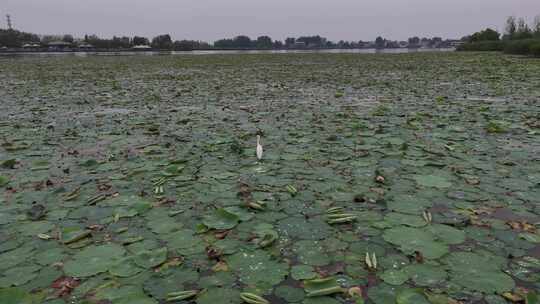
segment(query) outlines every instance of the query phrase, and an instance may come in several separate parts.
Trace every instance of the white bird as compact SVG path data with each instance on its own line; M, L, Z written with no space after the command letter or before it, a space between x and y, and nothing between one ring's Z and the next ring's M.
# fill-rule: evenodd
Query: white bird
M260 143L260 135L257 135L257 144L256 151L257 159L260 160L262 159L263 153L263 148L261 144Z

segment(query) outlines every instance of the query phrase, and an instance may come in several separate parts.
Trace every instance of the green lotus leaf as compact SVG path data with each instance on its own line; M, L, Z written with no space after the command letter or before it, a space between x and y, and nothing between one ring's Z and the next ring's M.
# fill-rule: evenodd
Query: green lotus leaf
M95 298L101 300L106 300L112 303L127 304L157 304L158 302L144 294L144 293L141 287L128 285L124 286L98 289L98 291L92 296Z
M398 246L400 250L407 254L412 254L416 251L420 252L425 258L432 259L440 258L449 252L448 246L436 240L436 236L428 231L422 229L406 227L397 227L386 230L383 235L384 240Z
M154 274L145 280L143 284L145 292L157 299L165 299L168 293L175 292L182 290L184 285L191 285L199 281L199 274L195 270L187 269L183 267L175 267L164 270Z
M204 288L219 287L231 287L235 284L236 280L235 276L230 272L217 272L217 273L207 276L203 277L202 276L198 282L200 286Z
M133 257L128 257L120 260L114 265L112 265L109 269L109 273L115 276L120 277L130 277L135 275L143 271L143 269L138 266L134 261Z
M407 266L402 270L419 286L427 286L425 287L435 286L442 282L446 280L448 275L443 267L425 264L415 264Z
M256 250L254 251L240 251L232 255L225 258L231 270L237 274L241 282L251 285L252 284L262 283L277 284L283 280L288 273L288 265L276 261L266 252L262 250Z
M167 248L164 247L159 249L144 251L139 252L134 258L134 263L143 268L153 268L162 264L166 261L167 257Z
M5 271L2 273L2 277L0 277L0 287L4 287L19 286L24 284L36 278L41 267L39 266L33 265L31 266L16 267Z
M325 251L322 242L316 241L303 240L295 243L292 248L295 253L298 257L299 261L307 265L318 266L323 266L329 264L331 260L329 255Z
M0 176L0 187L4 186L8 184L10 180L8 177L1 175Z
M13 304L33 304L42 303L42 301L45 297L45 294L41 293L31 294L22 289L14 287L16 288L0 288L0 303Z
M296 303L301 301L304 299L305 295L304 291L301 289L288 286L280 286L275 289L275 290L274 294L278 297L284 300L288 303Z
M453 227L446 225L434 224L427 227L427 230L431 232L432 234L436 236L437 240L438 240L446 244L454 245L463 243L466 238L466 232Z
M413 288L415 289L405 289L401 290L397 293L396 300L396 304L430 304L430 303L426 298L422 290L417 288Z
M307 280L315 278L317 274L312 266L306 265L296 265L291 268L291 274L292 278L299 281L302 280Z
M368 289L368 296L371 301L376 304L396 304L396 292L397 294L396 288L391 286L387 284L380 284L376 286Z
M415 175L414 178L415 180L420 186L425 187L446 188L452 187L452 183L450 182L445 178L440 176L432 175Z
M433 205L430 201L410 195L399 195L387 202L387 209L397 212L415 215L421 215L423 211L427 209Z
M120 260L125 253L125 250L120 246L113 244L106 244L108 245L91 246L84 249L80 252L74 255L69 261L64 264L64 270L67 275L75 277L88 277L106 271Z
M402 270L392 269L391 269L383 272L380 276L381 279L386 283L392 285L401 285L406 282L409 278L409 274Z
M197 297L196 302L198 304L213 304L217 303L228 304L239 304L243 302L240 297L240 291L232 289L224 288L211 288L206 291Z
M296 238L310 240L321 240L325 238L329 235L329 228L327 224L324 220L314 219L308 220L303 217L289 217L285 219L280 221L277 228L279 235L284 237L291 238Z
M383 220L387 222L394 226L397 225L404 225L412 227L422 227L427 225L426 221L423 219L421 215L412 215L399 213L395 212L394 212L387 214Z
M0 269L7 269L20 264L28 261L35 253L33 246L23 246L0 254Z
M240 217L236 214L228 211L222 208L214 210L212 214L206 215L203 219L203 224L212 229L222 230L226 230L234 228L240 221Z
M320 297L306 298L303 302L302 300L302 304L338 304L342 303L334 298L327 296L329 297Z
M513 279L502 271L501 268L504 262L504 259L488 254L481 255L477 253L469 252L454 252L444 259L450 274L450 281L468 290L489 293L501 293L510 291L514 288L515 284Z

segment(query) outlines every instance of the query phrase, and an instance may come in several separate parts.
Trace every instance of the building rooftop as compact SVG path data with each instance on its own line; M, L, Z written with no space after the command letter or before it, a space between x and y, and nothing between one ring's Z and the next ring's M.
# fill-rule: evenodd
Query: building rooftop
M46 45L51 46L71 46L72 44L72 43L61 41L52 41L54 42L50 42Z

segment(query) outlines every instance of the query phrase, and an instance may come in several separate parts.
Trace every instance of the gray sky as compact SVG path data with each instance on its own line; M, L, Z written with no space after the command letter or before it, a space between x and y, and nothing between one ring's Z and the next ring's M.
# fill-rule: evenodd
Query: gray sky
M373 40L378 34L390 39L402 40L414 35L431 37L458 38L487 26L503 30L505 18L510 15L523 16L531 23L535 15L540 15L540 0L0 0L0 11L1 15L10 14L17 29L44 34L58 34L71 33L76 35L95 34L106 37L114 35L141 35L149 37L163 33L170 33L174 39L199 39L211 42L219 38L245 34L254 38L261 35L268 35L275 39L283 39L288 36L319 34L333 40ZM0 27L5 27L4 15Z

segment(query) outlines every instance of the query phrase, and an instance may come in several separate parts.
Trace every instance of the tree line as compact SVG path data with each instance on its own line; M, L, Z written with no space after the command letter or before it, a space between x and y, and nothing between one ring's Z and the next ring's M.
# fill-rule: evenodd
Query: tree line
M517 18L513 16L508 17L505 24L505 28L503 34L496 30L489 28L476 32L471 35L462 38L466 43L459 47L458 50L467 51L502 51L506 53L540 56L540 15L535 17L530 26L524 18Z
M220 39L211 44L203 41L189 40L173 40L169 34L159 35L150 39L140 36L129 37L125 36L108 38L102 38L95 35L86 35L82 38L77 39L70 35L45 35L41 36L16 30L10 30L0 29L0 47L17 48L25 46L46 47L51 44L60 42L77 47L90 47L98 49L128 49L138 46L147 46L153 49L185 51L219 49L255 49L260 50L283 49L342 49L375 48L422 47L448 47L450 40L444 40L440 37L428 38L411 37L406 41L398 41L388 40L379 36L373 42L357 41L347 41L343 40L336 42L331 41L319 35L295 37L288 37L284 41L275 40L268 36L260 36L255 39L242 35L231 38Z

